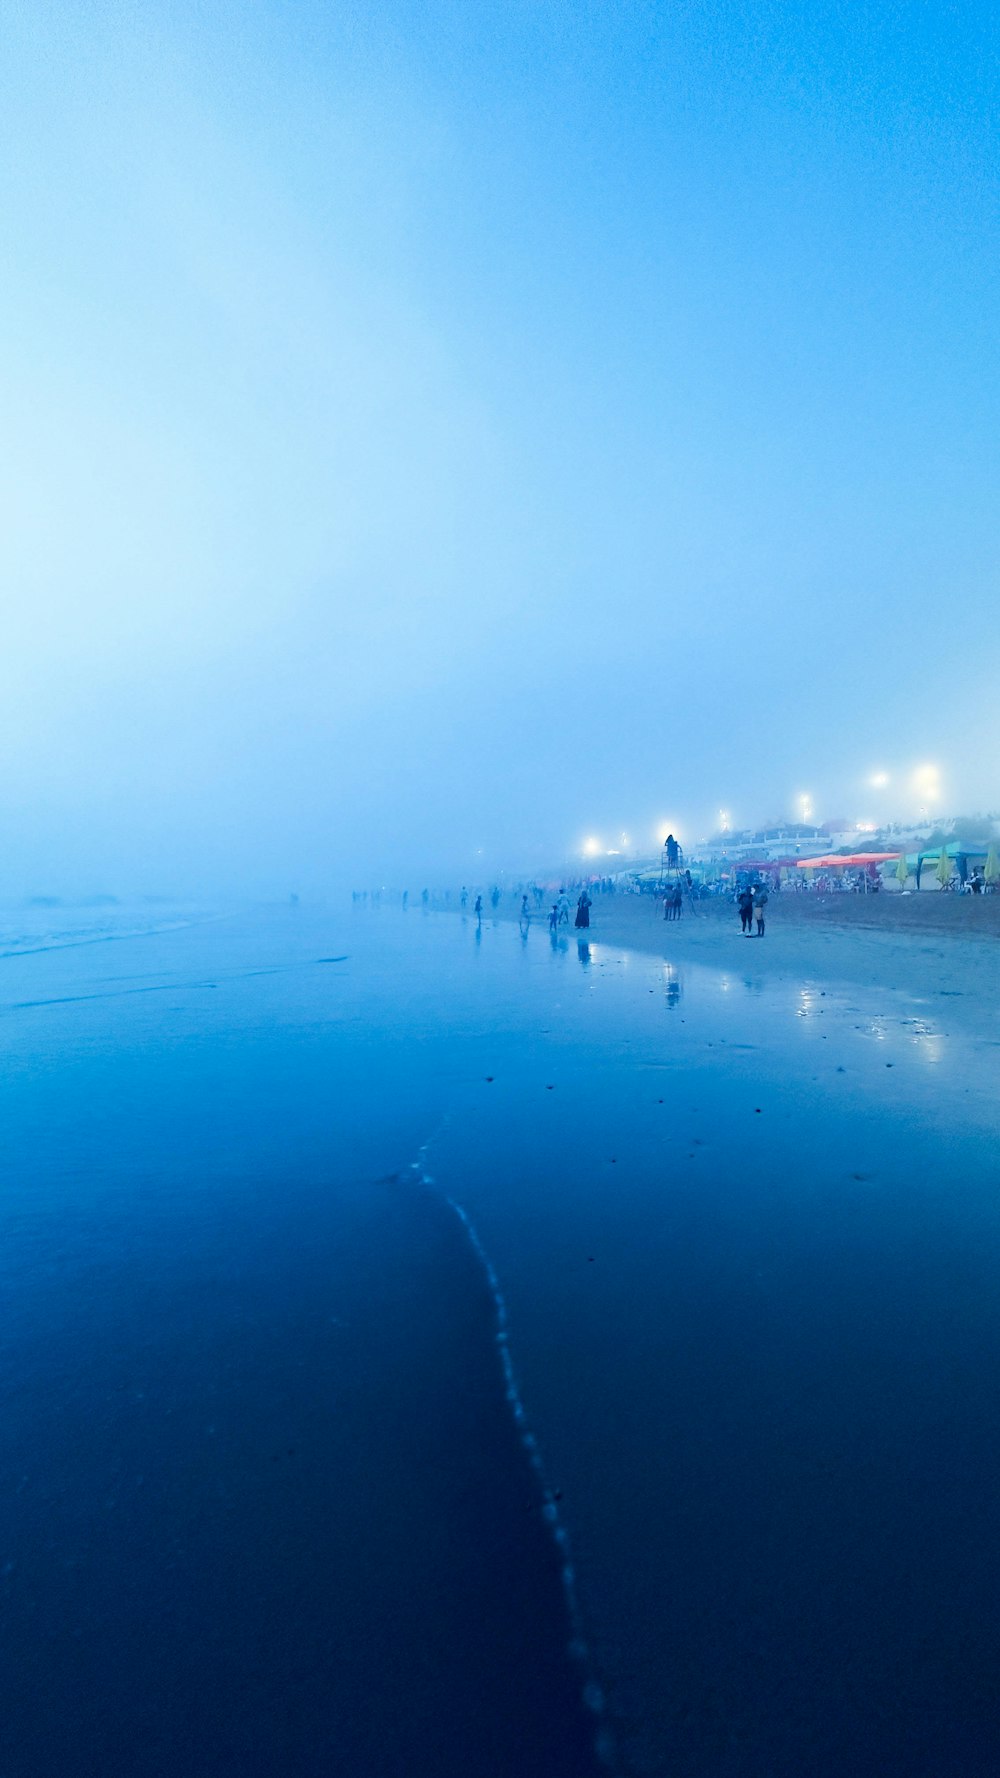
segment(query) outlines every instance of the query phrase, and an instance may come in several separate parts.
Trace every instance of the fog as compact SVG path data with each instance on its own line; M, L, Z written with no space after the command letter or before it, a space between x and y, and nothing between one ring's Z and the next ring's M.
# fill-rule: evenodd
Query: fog
M3 412L1 893L290 892L539 869L578 851L586 834L650 845L664 821L693 841L727 808L736 824L791 816L807 792L819 818L913 814L917 766L941 768L941 813L996 805L998 367L995 17L989 8L701 4L453 3L49 6L8 8L2 52ZM867 779L891 774L877 809Z

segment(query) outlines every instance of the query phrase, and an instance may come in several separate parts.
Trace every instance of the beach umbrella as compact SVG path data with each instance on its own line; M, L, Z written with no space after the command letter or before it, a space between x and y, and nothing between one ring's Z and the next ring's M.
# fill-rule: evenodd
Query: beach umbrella
M935 874L943 888L950 880L952 872L952 861L948 856L946 848L942 845Z
M909 873L906 854L901 852L896 869L895 874L897 881L904 887L908 879Z
M995 845L991 844L986 861L984 872L985 882L994 883L1000 878L1000 862Z

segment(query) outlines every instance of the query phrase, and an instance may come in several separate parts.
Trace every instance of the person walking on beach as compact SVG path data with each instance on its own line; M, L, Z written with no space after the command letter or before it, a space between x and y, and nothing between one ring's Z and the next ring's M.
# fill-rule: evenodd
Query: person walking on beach
M481 894L477 894L474 905L474 911L478 922L481 924L483 907L482 898Z
M679 881L674 889L672 898L673 904L673 916L675 920L680 920L683 909L683 892Z
M558 898L559 917L560 923L569 923L569 898L565 890L562 890Z
M460 903L463 914L467 908L468 894L467 887L463 885L460 896Z
M768 899L767 891L762 884L754 895L753 909L756 920L756 930L758 936L764 936L765 926L765 911Z
M590 909L592 904L591 899L585 888L578 898L575 920L575 927L579 929L589 928L590 922Z
M491 902L494 909L496 909L500 900L500 890L495 885L491 893Z
M744 887L737 896L737 905L740 911L741 923L741 930L744 934L752 935L753 929L753 893L748 887Z
M550 933L555 934L557 930L560 916L558 902L552 904L548 922Z

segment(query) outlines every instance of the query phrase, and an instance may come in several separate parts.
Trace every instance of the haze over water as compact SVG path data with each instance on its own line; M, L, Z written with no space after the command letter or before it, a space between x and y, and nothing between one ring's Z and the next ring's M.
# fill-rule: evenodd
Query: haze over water
M270 895L542 870L596 835L648 847L666 823L688 844L728 811L736 828L786 819L808 792L819 820L915 814L913 771L929 758L941 771L939 814L996 807L995 756L978 741L995 699L997 439L997 13L985 5L663 4L398 0L377 8L307 0L167 0L154 11L43 0L8 9L1 61L5 259L0 318L9 347L0 408L9 445L0 531L4 618L0 894L191 891Z
M659 960L448 917L294 909L4 959L4 1417L5 1771L18 1778L44 1771L442 1773L585 1773L596 1737L625 1773L983 1773L995 1770L997 1358L1000 1345L989 1050L910 1001L756 976L750 948L714 971ZM495 1292L506 1315L517 1397L506 1400ZM576 1606L588 1650L569 1653Z

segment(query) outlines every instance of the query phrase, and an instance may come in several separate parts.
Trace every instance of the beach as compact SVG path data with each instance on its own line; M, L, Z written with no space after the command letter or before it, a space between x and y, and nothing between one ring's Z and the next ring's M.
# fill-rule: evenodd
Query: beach
M681 920L665 922L659 897L625 894L594 895L589 940L672 959L752 972L755 976L862 985L876 991L897 991L946 1012L954 1025L1000 1036L1000 896L978 897L929 892L909 896L890 892L871 896L778 893L768 900L764 938L742 935L737 908L728 900L685 901ZM520 898L507 893L495 913L487 902L484 919L517 920ZM548 905L532 912L531 926L547 930ZM570 905L570 926L559 931L576 937Z
M762 941L743 939L727 906L665 924L651 901L597 897L589 935L401 908L263 908L185 924L120 917L82 930L23 931L2 960L5 1331L0 1351L9 1509L0 1561L6 1617L7 1772L89 1778L117 1763L143 1778L293 1770L307 1778L521 1778L601 1769L624 1778L993 1777L996 1758L1000 1305L990 937L867 928L780 904Z

